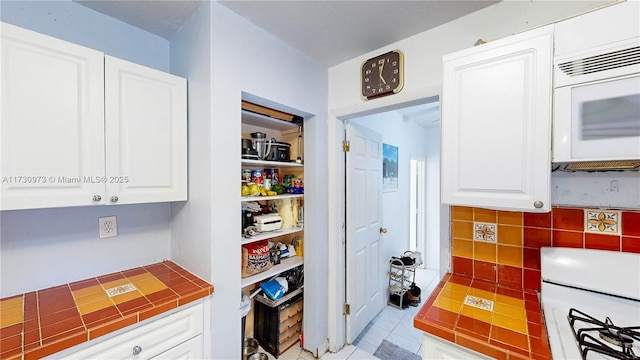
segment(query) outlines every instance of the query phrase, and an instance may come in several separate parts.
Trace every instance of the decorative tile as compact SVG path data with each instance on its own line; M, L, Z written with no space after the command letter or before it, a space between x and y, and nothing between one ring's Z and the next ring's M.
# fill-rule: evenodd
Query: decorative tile
M475 220L473 224L474 226L474 240L479 241L483 241L495 243L497 242L497 225L498 224L494 223L475 222Z
M105 290L110 298L116 296L130 292L137 290L131 283L128 283L121 286L119 286L111 288Z
M493 301L477 297L471 295L467 295L465 298L464 304L472 306L478 308L490 311L493 311L494 306L494 302Z
M621 230L620 222L621 216L621 211L603 210L593 210L585 209L584 214L584 231L588 233L604 234L621 235Z

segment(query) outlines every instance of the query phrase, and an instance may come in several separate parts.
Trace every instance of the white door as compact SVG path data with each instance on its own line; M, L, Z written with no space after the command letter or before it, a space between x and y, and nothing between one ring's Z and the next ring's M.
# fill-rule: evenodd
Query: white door
M381 226L382 160L382 135L369 129L346 122L347 139L351 145L346 155L346 175L347 197L346 212L347 216L346 263L347 304L349 304L349 313L346 317L347 327L347 342L351 343L378 312L384 308L386 301L381 254L380 230Z
M550 208L551 91L552 85L553 24L444 56L443 68L441 175L442 202L447 204L486 207L513 210L548 212Z
M1 112L0 139L2 155L0 173L2 180L0 202L0 210L89 205L103 202L97 198L104 198L104 184L87 179L91 177L104 175L103 53L7 24L1 23Z
M140 203L187 200L187 138L186 79L116 58L105 56L105 95L106 147L107 155L106 166L108 203Z

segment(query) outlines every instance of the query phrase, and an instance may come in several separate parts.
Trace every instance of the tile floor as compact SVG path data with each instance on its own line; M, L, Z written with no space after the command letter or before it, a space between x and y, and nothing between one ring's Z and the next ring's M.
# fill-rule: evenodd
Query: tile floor
M352 345L345 346L340 352L325 354L320 360L359 360L378 359L372 355L384 339L410 351L420 354L422 331L413 328L413 319L422 304L417 307L409 307L403 310L387 305L365 328ZM437 271L426 269L416 269L416 283L421 289L421 299L425 300L441 280ZM301 350L296 345L280 356L277 360L311 360L315 359L311 354ZM269 354L269 360L276 359Z

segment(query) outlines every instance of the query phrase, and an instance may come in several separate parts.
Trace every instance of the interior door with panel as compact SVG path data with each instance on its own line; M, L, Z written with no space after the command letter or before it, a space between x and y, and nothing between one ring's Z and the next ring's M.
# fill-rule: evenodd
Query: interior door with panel
M386 293L384 287L384 278L382 273L380 232L382 223L381 201L382 197L382 135L369 129L347 122L346 127L350 148L346 155L347 176L346 180L347 192L346 212L347 216L346 263L347 304L349 304L349 313L347 317L347 342L351 343L386 304Z
M0 204L0 210L89 205L101 202L104 191L104 184L89 180L104 175L104 123L103 104L104 98L103 53L14 26L1 23L1 159L0 174L2 178Z
M444 56L443 72L441 169L442 202L448 204L541 212L550 210L550 149L553 37L553 24Z
M187 200L187 106L186 79L109 56L105 56L105 121L107 158L106 162L107 202L121 204Z

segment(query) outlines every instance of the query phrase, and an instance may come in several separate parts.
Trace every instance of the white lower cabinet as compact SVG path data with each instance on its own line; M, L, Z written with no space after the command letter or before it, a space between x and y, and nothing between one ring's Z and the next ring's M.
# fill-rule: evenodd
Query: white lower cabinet
M158 360L163 359L192 359L194 360L203 359L203 340L202 336L198 336L187 341L168 350L153 358Z
M63 359L177 359L203 359L204 315L204 306L201 301L199 304L177 312L85 348L62 357L54 355L50 358Z
M439 360L478 359L492 359L492 358L461 346L425 333L423 334L422 347L422 358L425 359Z

